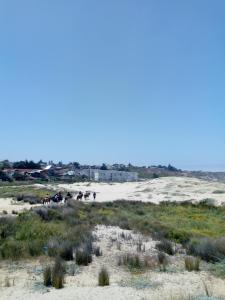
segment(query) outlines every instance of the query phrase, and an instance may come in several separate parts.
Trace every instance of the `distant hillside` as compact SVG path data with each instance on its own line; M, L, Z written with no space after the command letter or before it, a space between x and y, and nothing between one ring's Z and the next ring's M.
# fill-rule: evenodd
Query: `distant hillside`
M204 180L210 181L214 181L225 182L225 172L215 172L197 171L184 171L181 173L185 176L192 177Z
M133 171L138 172L139 176L139 178L147 179L151 179L160 177L175 176L182 176L182 170L177 169L174 167L170 165L168 167L159 165L159 166L142 167L130 166L129 165L128 171Z
M127 170L132 171L138 172L140 180L141 179L151 179L161 177L176 176L180 176L191 177L209 181L212 181L225 182L225 172L217 172L197 171L184 171L176 168L170 165L168 167L164 166L158 166L142 167L130 166Z

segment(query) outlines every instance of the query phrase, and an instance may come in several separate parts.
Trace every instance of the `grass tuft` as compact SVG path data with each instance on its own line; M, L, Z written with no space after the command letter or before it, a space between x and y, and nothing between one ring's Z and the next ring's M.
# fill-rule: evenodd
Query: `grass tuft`
M86 266L92 262L92 257L91 253L86 252L88 251L82 250L78 250L76 253L76 264L78 265L82 265Z
M45 268L43 274L44 284L46 287L47 285L47 287L52 285L52 281L51 268L52 267L48 266L46 267Z
M56 288L56 289L60 289L63 288L64 278L65 271L65 267L63 262L58 256L55 260L55 263L52 269L52 286Z
M98 277L98 285L101 286L109 286L110 282L109 281L109 274L106 268L103 267L100 271Z
M185 269L188 271L199 271L200 269L200 258L196 257L187 256L186 258L185 256Z

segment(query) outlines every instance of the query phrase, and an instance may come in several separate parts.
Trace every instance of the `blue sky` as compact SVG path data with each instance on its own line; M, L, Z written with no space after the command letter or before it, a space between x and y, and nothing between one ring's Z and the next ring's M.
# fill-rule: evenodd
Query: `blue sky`
M0 0L0 106L1 110L0 125L1 140L0 145L0 159L16 160L20 159L78 161L85 163L120 162L140 165L161 164L172 164L180 168L193 169L225 170L225 0L169 0L40 0Z

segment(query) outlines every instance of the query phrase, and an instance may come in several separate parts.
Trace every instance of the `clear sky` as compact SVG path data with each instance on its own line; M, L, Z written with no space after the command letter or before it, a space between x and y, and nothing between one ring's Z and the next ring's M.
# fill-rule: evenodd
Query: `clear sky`
M0 159L20 160L20 159L76 161L87 163L117 162L144 165L170 163L180 168L193 169L225 170L225 0L48 0L0 0L0 141Z

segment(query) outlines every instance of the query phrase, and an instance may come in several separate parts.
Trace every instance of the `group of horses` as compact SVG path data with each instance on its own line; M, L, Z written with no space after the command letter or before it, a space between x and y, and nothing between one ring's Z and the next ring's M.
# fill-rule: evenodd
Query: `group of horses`
M57 192L54 196L51 197L47 195L47 196L42 199L42 203L45 204L50 204L52 200L52 202L59 203L64 201L64 203L71 199L76 199L77 201L81 201L83 198L84 196L84 200L88 200L91 194L92 193L87 191L84 193L80 191L76 197L69 192L68 191L65 197L63 197L63 193L60 191L61 192ZM94 201L96 197L96 193L94 192L93 192L93 197Z

